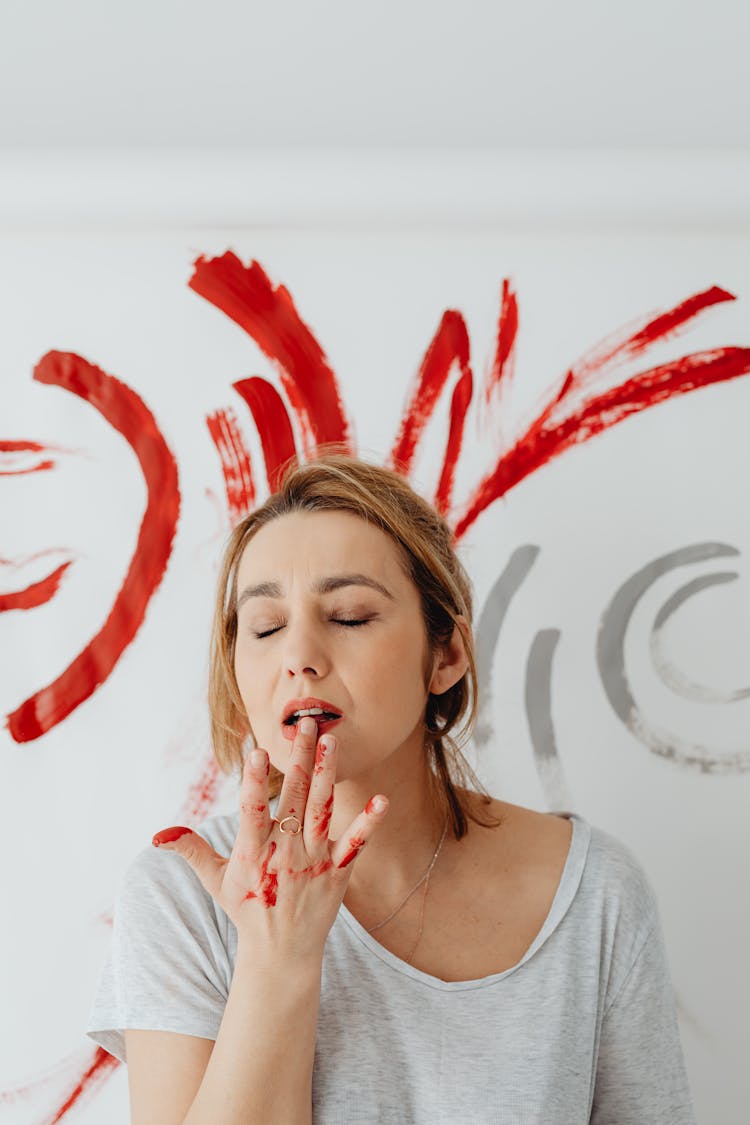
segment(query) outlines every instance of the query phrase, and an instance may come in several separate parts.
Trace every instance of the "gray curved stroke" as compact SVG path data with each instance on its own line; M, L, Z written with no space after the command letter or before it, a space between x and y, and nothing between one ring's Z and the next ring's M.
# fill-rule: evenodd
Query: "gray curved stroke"
M662 638L662 627L683 603L705 588L734 581L740 576L732 570L697 577L677 590L665 603L656 615L649 641L652 659L655 669L666 686L686 699L707 703L734 703L750 697L750 686L730 691L725 691L692 681L666 654Z
M514 551L502 572L494 583L482 609L476 630L476 654L479 704L474 735L474 741L478 750L488 746L493 736L492 709L492 667L501 629L511 602L528 575L540 551L538 546L527 544Z
M553 660L561 634L559 629L547 629L538 631L533 641L527 662L525 694L526 716L532 744L535 764L540 780L548 809L557 812L570 811L573 807L561 759L558 752L552 715L551 689Z
M655 753L682 766L715 775L750 771L750 751L718 753L706 746L683 739L650 723L640 710L632 693L625 668L624 647L625 636L636 606L645 593L658 578L678 567L705 561L714 558L739 555L739 550L727 544L709 542L691 545L663 555L632 575L618 590L602 615L596 642L596 657L599 674L608 700L614 712L635 737Z

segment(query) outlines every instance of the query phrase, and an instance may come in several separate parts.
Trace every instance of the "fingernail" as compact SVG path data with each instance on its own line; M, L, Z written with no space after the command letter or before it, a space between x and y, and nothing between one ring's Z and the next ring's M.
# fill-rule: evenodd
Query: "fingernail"
M387 803L382 797L378 796L372 798L365 810L367 812L374 812L378 813L383 811L386 807Z
M304 716L299 723L299 729L302 734L307 735L315 734L317 730L317 724L315 720L312 716Z
M158 832L152 839L152 844L156 847L172 842L178 839L183 835L191 832L192 830L183 826L174 826Z
M330 735L326 735L321 738L320 742L323 748L325 753L329 752L335 747L336 741L335 736Z
M250 757L251 759L251 764L254 769L260 769L265 763L265 751L256 749L251 751Z

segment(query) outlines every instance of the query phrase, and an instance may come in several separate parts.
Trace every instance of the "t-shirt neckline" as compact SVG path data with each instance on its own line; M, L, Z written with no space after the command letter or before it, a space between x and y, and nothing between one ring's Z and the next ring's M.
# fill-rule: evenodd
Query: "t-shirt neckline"
M394 970L430 988L446 991L470 990L494 985L514 973L536 953L561 922L573 901L582 875L591 835L590 823L577 813L559 813L572 821L572 833L567 857L556 892L545 920L535 939L518 962L504 971L480 978L462 981L446 981L425 972L404 961L380 944L359 922L342 902L337 915L361 943L376 957Z

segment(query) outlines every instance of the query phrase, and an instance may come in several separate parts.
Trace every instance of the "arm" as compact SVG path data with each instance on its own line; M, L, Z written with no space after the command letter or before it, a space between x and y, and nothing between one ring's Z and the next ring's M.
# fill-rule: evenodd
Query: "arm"
M298 964L293 975L282 964L262 964L247 951L239 948L232 983L216 1042L195 1036L156 1031L125 1031L132 1125L149 1125L156 1120L162 1125L250 1125L294 1122L304 1125L312 1120L312 1076L322 965L313 961L304 969Z
M661 927L657 920L643 943L628 974L603 1017L590 1125L696 1125L679 1033L672 986Z
M222 857L197 833L181 827L165 830L153 838L156 846L178 852L235 925L238 937L235 965L215 1042L198 1036L161 1031L127 1031L133 1125L262 1125L308 1125L312 1120L312 1078L325 942L351 876L352 843L361 848L387 812L387 798L379 809L372 800L338 841L329 840L328 827L335 775L335 739L327 734L321 742L313 770L316 735L300 729L294 741L293 758L282 788L277 815L282 821L290 803L305 832L283 835L270 816L267 791L268 759L264 751L257 765L248 757L243 775L239 829L230 858Z

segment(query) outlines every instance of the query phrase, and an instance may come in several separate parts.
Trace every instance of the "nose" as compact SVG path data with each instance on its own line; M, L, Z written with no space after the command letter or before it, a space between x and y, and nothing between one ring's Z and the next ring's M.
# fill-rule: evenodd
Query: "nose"
M284 643L283 658L289 678L308 676L316 678L323 678L329 670L329 659L320 629L311 621L299 618L296 622L290 621L284 631Z

